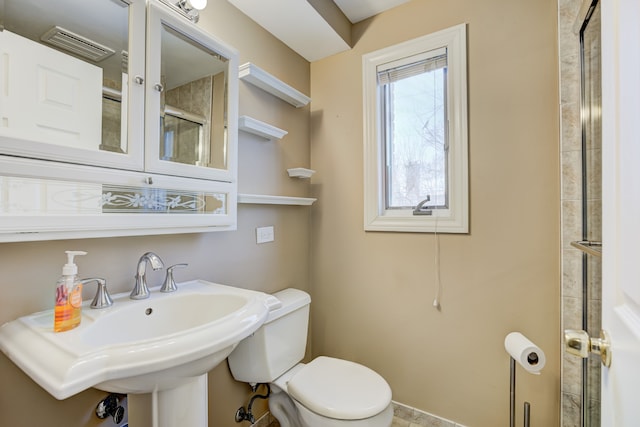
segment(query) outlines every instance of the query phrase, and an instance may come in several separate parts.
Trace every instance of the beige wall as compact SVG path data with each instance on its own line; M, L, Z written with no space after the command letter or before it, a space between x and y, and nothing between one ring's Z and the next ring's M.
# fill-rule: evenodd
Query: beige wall
M385 376L394 390L394 400L473 427L505 425L508 415L508 357L503 349L503 338L511 330L520 330L545 349L549 363L541 376L535 377L518 370L518 399L532 402L533 425L559 425L559 211L556 4L550 0L517 3L510 0L416 0L354 27L354 49L310 65L226 2L210 2L199 24L238 48L241 62L252 61L313 98L309 120L309 108L296 109L244 83L240 83L240 112L290 131L281 142L269 142L240 133L240 192L308 196L308 183L286 178L286 168L310 165L319 172L312 179L312 192L320 199L312 208L239 206L238 232L13 244L0 244L1 285L0 322L52 306L53 284L59 274L66 249L86 249L90 254L78 260L82 276L104 275L113 292L129 290L137 258L148 249L156 252L169 264L187 261L191 267L175 272L178 280L201 278L269 292L292 285L312 291L312 343L315 354L326 354L364 362ZM362 229L362 147L361 54L453 25L468 22L471 234L440 236L441 273L444 289L441 313L431 307L434 294L434 235L426 234L365 233ZM56 401L0 354L0 411L3 425L45 426L98 426L92 413L103 393L92 389L64 401ZM233 381L224 363L210 373L210 426L232 427L234 410L248 402L248 386ZM276 242L256 246L255 227L275 224ZM151 282L161 281L161 274L151 273Z
M45 242L0 244L0 324L31 312L52 308L54 285L65 259L64 249L88 250L88 255L77 259L81 276L104 276L112 293L131 289L137 261L141 254L150 250L160 255L167 265L188 261L190 267L175 272L177 281L199 278L269 292L292 286L309 289L309 207L240 205L237 232ZM270 142L240 132L239 186L241 192L308 196L308 182L287 178L286 167L309 167L309 108L296 109L285 103L241 82L240 87L240 112L288 130L289 134L281 142ZM112 426L111 422L100 423L93 413L98 401L107 394L93 389L58 402L32 381L0 353L0 425L68 427L81 426ZM305 93L309 93L309 63L290 50L225 1L211 2L203 14L199 25L234 46L240 53L240 63L251 61ZM224 362L210 374L210 424L219 427L235 427L234 413L241 406L246 406L249 395L249 386L233 381ZM257 246L255 242L255 227L275 225L275 242ZM159 283L163 277L162 273L151 272L150 283ZM85 289L84 299L93 297L91 289Z
M391 384L394 400L468 426L487 427L509 424L509 359L502 342L510 331L520 331L544 349L548 363L541 376L528 375L518 367L518 418L524 399L532 403L532 425L559 426L560 397L559 302L559 149L557 31L557 3L552 0L517 2L509 0L415 0L354 27L355 49L311 64L312 169L318 170L312 181L313 195L319 199L312 211L312 346L315 354L325 354L359 361L380 372ZM443 286L442 312L431 307L435 292L434 258L437 242L433 234L363 232L362 54L461 23L468 23L469 132L471 231L469 235L439 235L441 278Z

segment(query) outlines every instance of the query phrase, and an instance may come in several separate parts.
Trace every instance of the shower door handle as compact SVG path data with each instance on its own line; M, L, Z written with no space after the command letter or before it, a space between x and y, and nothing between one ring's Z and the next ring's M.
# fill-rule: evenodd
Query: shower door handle
M591 353L600 355L602 363L605 367L610 367L611 363L611 345L608 333L602 329L599 338L591 338L587 332L582 330L576 330L568 329L564 331L565 346L568 353L584 358L588 358Z

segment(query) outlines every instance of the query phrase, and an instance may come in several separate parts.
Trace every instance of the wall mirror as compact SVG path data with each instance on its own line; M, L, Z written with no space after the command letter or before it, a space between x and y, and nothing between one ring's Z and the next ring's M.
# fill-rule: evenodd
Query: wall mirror
M149 169L160 173L181 174L180 170L190 166L191 173L203 178L213 173L214 169L226 171L229 167L228 156L229 122L228 106L237 98L228 96L234 91L229 86L229 78L231 67L231 54L221 45L184 19L161 5L151 3L148 12L147 69L147 142L155 145L147 151L146 164ZM160 117L159 125L154 124L154 117ZM216 179L225 180L222 175Z
M229 70L235 53L165 5L141 0L0 0L0 62L0 84L5 86L0 93L0 153L13 155L209 179L231 181L229 137L229 102L237 102L229 93Z
M226 120L225 96L228 67L228 59L196 43L163 24L161 42L161 73L165 89L160 113L161 119L160 159L208 167L226 168L226 140L225 136Z
M139 144L130 144L136 139L135 128L129 124L130 109L137 109L142 113L142 85L130 91L129 82L136 76L140 79L144 71L144 27L133 29L134 18L144 20L144 1L128 2L117 0L74 1L70 0L3 0L0 4L1 43L4 56L4 90L0 98L0 134L2 138L2 151L14 154L82 163L141 168L142 150Z

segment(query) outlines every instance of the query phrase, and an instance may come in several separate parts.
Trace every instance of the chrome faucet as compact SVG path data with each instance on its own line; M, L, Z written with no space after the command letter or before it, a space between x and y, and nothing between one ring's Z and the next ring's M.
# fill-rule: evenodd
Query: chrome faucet
M137 267L137 272L135 278L135 284L130 296L131 299L144 299L149 298L150 294L146 281L146 266L147 260L155 271L164 267L162 260L153 252L146 252L139 260Z

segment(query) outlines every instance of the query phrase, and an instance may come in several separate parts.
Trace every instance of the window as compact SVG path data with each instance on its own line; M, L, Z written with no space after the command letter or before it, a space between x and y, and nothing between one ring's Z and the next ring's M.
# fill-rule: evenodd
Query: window
M468 233L467 106L466 77L466 28L464 24L383 49L363 56L364 105L365 199L365 230L376 231L434 232Z

